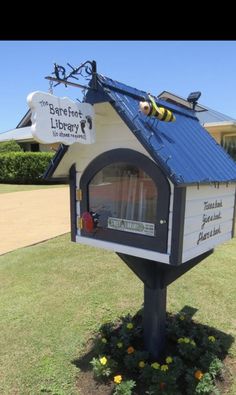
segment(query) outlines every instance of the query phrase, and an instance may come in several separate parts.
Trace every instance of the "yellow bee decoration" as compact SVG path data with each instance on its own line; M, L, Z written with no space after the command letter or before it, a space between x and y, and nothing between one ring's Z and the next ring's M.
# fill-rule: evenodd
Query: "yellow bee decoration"
M146 102L141 102L139 103L140 111L144 114L148 116L153 116L157 118L162 121L168 122L172 122L176 120L176 119L173 113L169 110L163 107L158 107L156 104L154 99L149 95L150 102L144 101Z

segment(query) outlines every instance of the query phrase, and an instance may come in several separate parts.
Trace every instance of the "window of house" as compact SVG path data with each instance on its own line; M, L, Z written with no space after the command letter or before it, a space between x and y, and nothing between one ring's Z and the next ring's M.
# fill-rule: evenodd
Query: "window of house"
M235 160L236 160L236 134L226 134L228 135L223 135L222 139L221 144L227 153Z
M37 143L32 143L31 146L31 151L34 152L39 152L39 144Z

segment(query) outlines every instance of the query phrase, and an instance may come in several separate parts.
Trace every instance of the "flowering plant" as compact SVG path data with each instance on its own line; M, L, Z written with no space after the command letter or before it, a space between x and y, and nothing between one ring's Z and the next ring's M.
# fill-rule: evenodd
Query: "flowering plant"
M97 378L108 377L112 374L112 371L116 368L117 364L114 360L110 359L108 360L106 356L101 356L103 357L96 358L94 357L91 362L90 362L93 368L93 372L95 377Z
M138 393L153 395L180 395L184 393L191 395L203 395L218 394L215 380L221 376L223 364L220 358L223 347L219 338L212 329L197 324L185 314L179 314L175 316L169 315L167 323L166 353L156 360L152 359L148 352L144 350L143 337L143 330L141 320L141 315L137 315L133 318L129 315L123 318L117 323L110 323L103 325L97 341L97 349L100 355L91 361L95 378L107 378L112 380L115 387L112 395L132 395L134 386L138 387Z
M118 386L117 384L114 392L114 395L132 395L132 390L136 385L135 381L131 380L125 380L127 381L118 382ZM114 379L115 381L115 378Z

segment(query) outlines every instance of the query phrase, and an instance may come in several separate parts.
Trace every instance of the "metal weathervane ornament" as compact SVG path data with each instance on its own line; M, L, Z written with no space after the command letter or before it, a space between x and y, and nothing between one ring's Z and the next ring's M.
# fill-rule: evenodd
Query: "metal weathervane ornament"
M96 62L94 61L86 61L76 68L72 66L68 63L67 64L72 70L71 72L66 75L66 71L65 67L58 65L54 62L54 69L53 73L51 73L55 75L55 77L48 76L44 77L50 81L55 82L57 83L53 86L55 87L60 84L64 84L67 88L67 85L78 87L86 89L96 89L96 75L97 71ZM94 86L90 87L70 81L68 80L72 78L78 80L79 78L77 77L82 77L86 79L90 79L92 76L93 85Z

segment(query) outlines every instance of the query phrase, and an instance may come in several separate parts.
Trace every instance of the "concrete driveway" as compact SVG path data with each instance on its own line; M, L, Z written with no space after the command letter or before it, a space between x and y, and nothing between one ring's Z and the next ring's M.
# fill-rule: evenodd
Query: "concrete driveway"
M52 238L70 231L70 217L69 188L67 187L58 188L42 189L24 192L19 192L0 194L0 255L13 250L30 245Z

